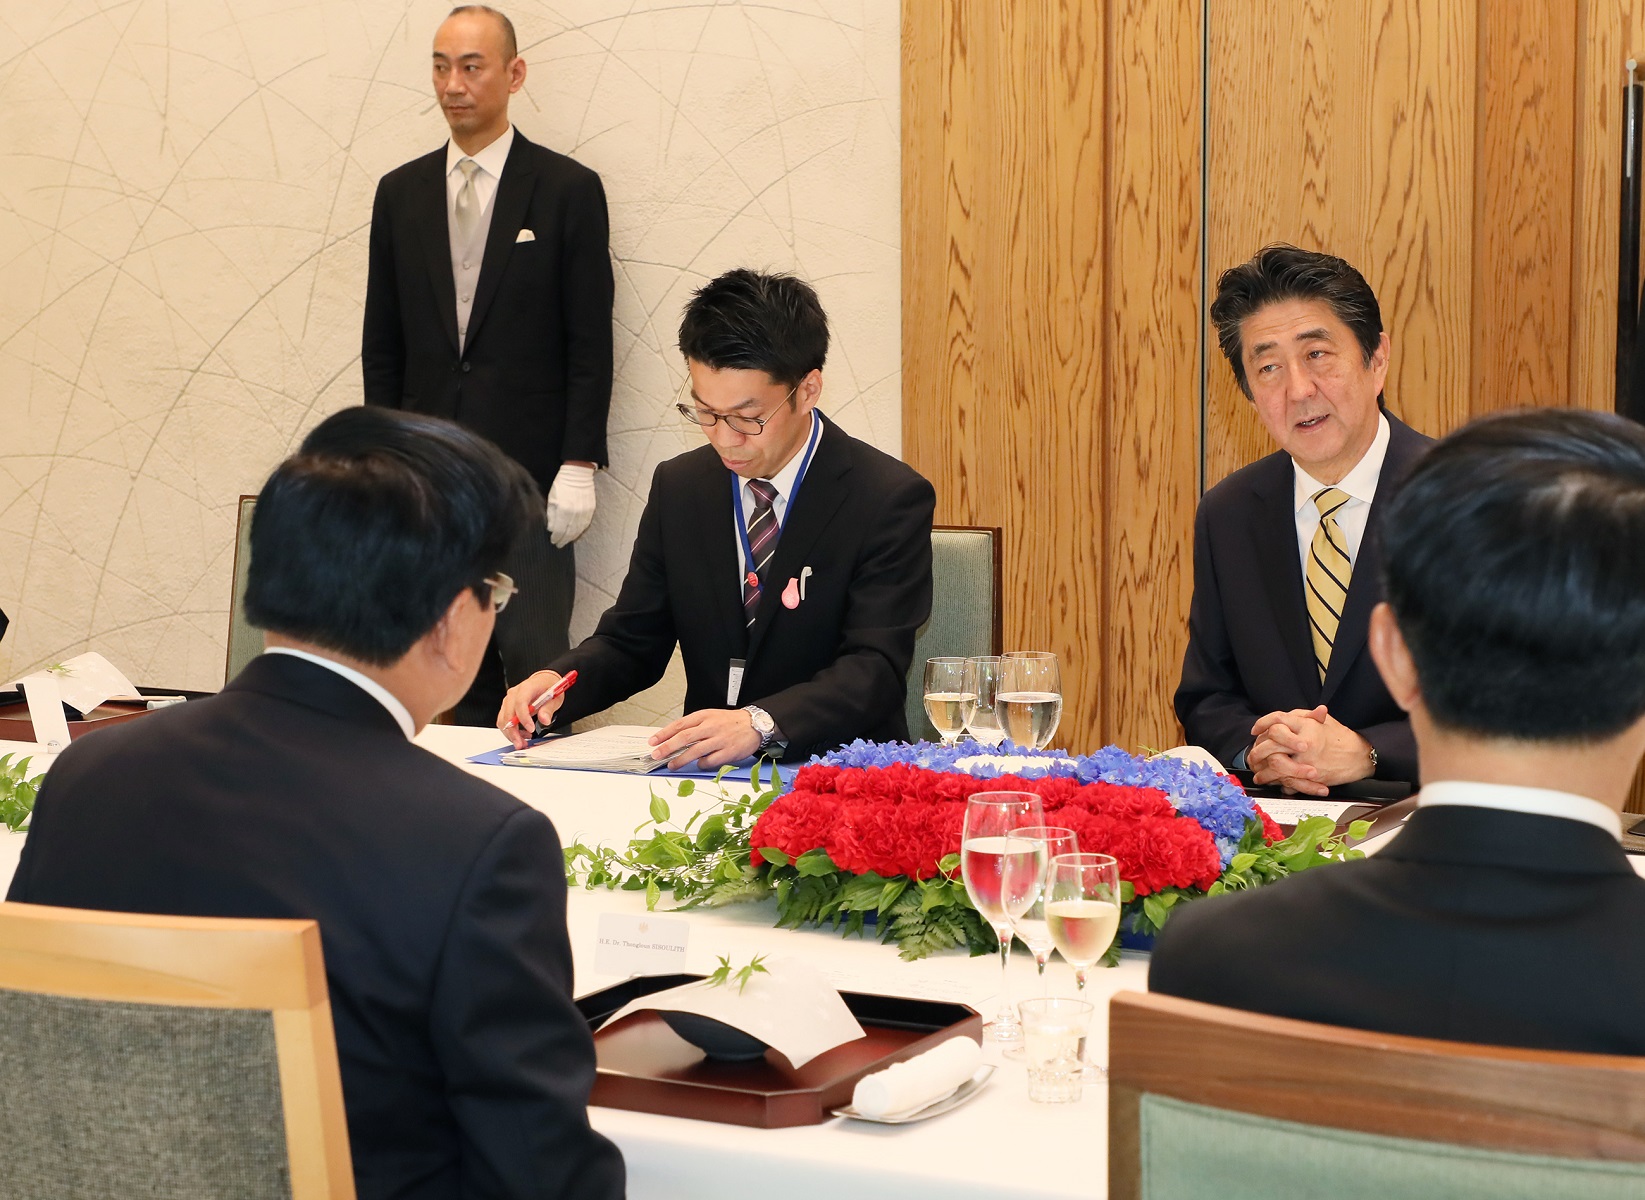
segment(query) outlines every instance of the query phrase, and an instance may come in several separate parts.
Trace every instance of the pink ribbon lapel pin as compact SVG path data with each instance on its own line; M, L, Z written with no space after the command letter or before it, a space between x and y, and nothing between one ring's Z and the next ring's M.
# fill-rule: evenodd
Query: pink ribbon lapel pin
M781 600L784 607L791 610L796 609L801 601L801 594L798 579L791 576L782 594Z

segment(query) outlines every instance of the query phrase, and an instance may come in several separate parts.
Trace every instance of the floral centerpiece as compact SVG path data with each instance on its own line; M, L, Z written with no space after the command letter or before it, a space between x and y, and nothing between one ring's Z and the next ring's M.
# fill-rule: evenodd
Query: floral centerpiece
M1288 838L1232 778L1203 765L1166 757L1142 758L1111 746L1089 756L1006 747L1001 755L980 754L977 746L858 742L802 766L787 791L756 769L751 790L674 826L667 801L653 792L650 831L621 850L577 844L566 849L568 883L645 890L652 908L667 889L681 908L775 897L779 927L826 925L860 934L872 919L883 941L896 941L905 959L961 945L976 955L995 949L995 937L971 904L957 870L966 799L981 790L1032 791L1041 797L1046 823L1074 829L1081 849L1110 854L1118 860L1127 931L1152 936L1166 923L1175 905L1199 896L1253 886L1329 861L1361 856L1338 838L1328 817L1306 818ZM693 785L686 780L677 794L691 796Z

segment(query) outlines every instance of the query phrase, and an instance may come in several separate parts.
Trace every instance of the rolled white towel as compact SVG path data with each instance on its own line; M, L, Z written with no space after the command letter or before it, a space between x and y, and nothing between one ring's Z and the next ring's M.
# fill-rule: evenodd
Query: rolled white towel
M953 1037L931 1050L860 1079L854 1088L853 1105L864 1116L883 1117L905 1113L923 1107L948 1095L975 1074L981 1062L981 1050L978 1043L963 1035Z

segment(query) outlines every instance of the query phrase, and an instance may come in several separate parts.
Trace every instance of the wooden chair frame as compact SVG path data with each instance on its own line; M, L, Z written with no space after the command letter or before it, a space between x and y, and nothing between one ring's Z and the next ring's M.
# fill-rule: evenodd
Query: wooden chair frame
M230 601L230 617L227 643L225 649L225 685L233 679L235 648L234 637L235 615L242 609L242 599L238 590L241 574L240 549L242 538L241 524L245 519L248 501L254 505L258 496L241 494L238 499L236 507L236 532L234 552L231 568Z
M1140 1098L1145 1093L1302 1124L1506 1152L1645 1163L1645 1059L1488 1046L1362 1031L1252 1013L1162 995L1119 992L1110 1006L1109 1185L1110 1200L1131 1200L1141 1195L1139 1140Z
M273 1020L293 1200L352 1200L355 1195L338 1061L318 926L313 920L263 920L162 916L91 911L8 902L0 903L0 988L90 1000L271 1011Z

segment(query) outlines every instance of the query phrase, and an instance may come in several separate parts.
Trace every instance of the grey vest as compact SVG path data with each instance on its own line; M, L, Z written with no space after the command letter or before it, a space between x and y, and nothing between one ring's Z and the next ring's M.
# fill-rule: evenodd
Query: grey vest
M465 345L469 320L486 245L492 210L501 180L483 210L475 233L468 246L461 246L454 218L450 210L451 201L448 199L448 234L456 303L456 324L460 353Z

